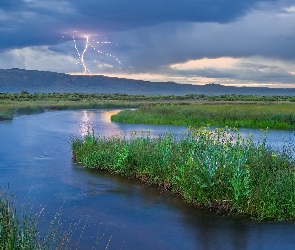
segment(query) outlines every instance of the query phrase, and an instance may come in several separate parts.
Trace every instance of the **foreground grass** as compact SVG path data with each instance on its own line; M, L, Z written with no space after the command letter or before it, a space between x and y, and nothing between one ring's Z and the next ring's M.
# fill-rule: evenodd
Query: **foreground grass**
M246 139L242 138L239 134L229 129L218 129L211 131L205 128L196 129L190 128L178 138L168 132L162 136L155 138L150 137L149 132L138 135L134 132L130 139L122 137L108 137L96 136L90 133L84 138L72 138L72 150L75 160L86 167L107 170L115 174L124 175L129 178L138 178L149 183L162 186L182 196L185 201L205 208L223 213L247 216L257 220L286 220L295 218L295 163L292 157L292 147L286 147L280 152L268 147L264 140L259 143L255 144L250 136Z
M2 198L0 204L0 249L37 249L37 243L35 240L37 237L36 222L31 218L17 218L17 216L13 206L8 200L7 198Z
M246 127L249 128L263 128L288 129L295 129L295 103L241 103L235 103L233 102L229 104L219 103L216 103L207 104L195 103L183 105L173 104L163 104L147 106L142 106L137 110L124 110L111 117L112 121L118 122L131 123L166 124L181 125L207 126L209 124L215 126Z
M61 224L57 217L51 221L47 231L42 236L38 231L40 220L40 214L34 215L32 214L31 210L25 207L16 208L15 201L7 192L2 190L0 193L0 249L15 250L21 250L25 249L29 250L42 249L67 249L70 237L70 230L62 232L61 228Z

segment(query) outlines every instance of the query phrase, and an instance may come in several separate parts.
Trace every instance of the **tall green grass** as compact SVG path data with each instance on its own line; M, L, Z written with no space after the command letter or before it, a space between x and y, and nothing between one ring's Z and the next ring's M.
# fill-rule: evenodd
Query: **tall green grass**
M74 159L86 167L107 170L115 174L124 175L129 178L138 178L146 182L164 187L182 196L185 201L209 209L228 214L242 215L258 220L280 220L295 219L295 171L294 152L292 147L286 147L281 152L267 146L264 139L258 143L254 143L251 136L247 138L242 138L239 133L227 128L211 131L206 128L191 128L177 138L169 132L155 138L151 137L147 131L139 135L134 132L129 139L121 136L111 137L95 136L93 131L84 138L74 137L71 142Z
M13 119L14 113L13 109L9 107L5 106L1 106L0 104L0 121L3 120L9 120Z
M15 250L20 250L27 249L25 250L48 249L67 249L71 236L71 228L65 231L62 230L61 224L62 224L58 215L55 216L48 226L44 233L39 232L40 225L41 219L40 221L41 212L37 214L33 214L32 210L28 207L24 206L20 207L16 206L16 200L5 190L1 190L0 193L0 249ZM41 225L45 228L47 226Z
M26 215L20 215L16 213L15 208L11 201L9 201L7 196L2 198L0 204L0 249L36 249L36 241L37 236L36 223L35 219L31 218L27 218Z
M190 104L186 105L168 104L162 104L150 106L140 106L138 110L124 110L111 117L112 121L118 122L131 123L165 124L182 125L207 126L208 124L216 126L244 127L257 128L264 128L289 129L295 128L295 103L289 103L255 104L238 104L232 103L230 104Z

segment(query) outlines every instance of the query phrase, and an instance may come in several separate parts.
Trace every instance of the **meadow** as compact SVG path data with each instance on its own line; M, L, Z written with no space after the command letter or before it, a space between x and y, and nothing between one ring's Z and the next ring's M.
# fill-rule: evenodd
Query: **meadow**
M129 178L138 178L146 183L160 186L181 196L187 203L223 214L245 217L260 221L267 220L286 220L295 218L295 174L294 145L285 146L281 152L267 146L264 138L258 143L254 143L251 136L247 138L242 138L236 129L219 128L212 131L204 127L198 129L191 127L177 139L172 133L168 132L159 137L152 138L148 132L137 133L133 132L130 139L120 136L110 137L95 135L94 131L90 131L85 138L74 137L71 144L74 160L86 167L109 171L114 174L124 175Z
M90 94L92 95L84 94L66 94L53 93L43 94L30 94L26 92L20 93L0 93L0 120L7 120L12 119L16 115L23 114L27 114L40 113L49 110L83 109L116 108L135 108L144 103L140 100L129 101L125 99L124 95L100 95Z
M290 103L264 102L257 103L241 102L222 102L218 102L180 103L163 103L155 105L149 105L141 106L136 110L124 110L111 117L112 121L124 123L136 123L159 124L183 125L190 126L205 126L209 125L216 126L245 127L243 128L258 128L291 129L295 129L295 103L289 102Z
M36 93L32 94L26 91L22 91L21 93L0 93L0 120L6 120L13 119L14 116L20 114L28 114L44 112L48 110L83 109L108 108L136 108L147 103L160 103L158 102L173 100L175 101L192 98L191 97L175 96L152 96L138 95L116 94L107 94L67 93Z
M295 127L295 98L291 96L269 96L247 95L237 95L233 94L214 96L208 96L201 94L190 94L182 96L166 96L130 95L117 93L113 94L95 93L97 94L77 93L36 93L32 94L25 91L19 93L0 93L0 120L12 119L16 114L27 114L44 112L48 110L81 109L106 108L140 108L135 111L125 110L112 118L113 121L129 123L170 124L179 125L196 125L203 126L212 125L221 126L244 127L290 129Z
M101 101L81 101L77 102L73 101L39 101L35 102L27 101L21 102L17 101L6 103L0 103L0 120L11 120L16 115L40 113L47 111L54 110L63 110L72 109L70 110L79 109L96 109L119 108L137 108L141 103L132 102L134 103L123 101Z

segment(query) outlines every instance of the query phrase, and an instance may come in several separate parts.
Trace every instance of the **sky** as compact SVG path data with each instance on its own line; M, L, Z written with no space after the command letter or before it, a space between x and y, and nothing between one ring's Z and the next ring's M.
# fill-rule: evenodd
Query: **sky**
M18 68L30 70L40 70L76 74L96 74L154 81L174 81L180 83L204 84L213 83L235 86L295 87L295 0L139 0L86 0L0 0L0 69Z

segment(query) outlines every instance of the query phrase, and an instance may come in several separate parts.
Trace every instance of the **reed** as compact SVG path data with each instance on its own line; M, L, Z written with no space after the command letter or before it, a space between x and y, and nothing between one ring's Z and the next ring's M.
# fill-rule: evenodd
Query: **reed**
M36 214L33 213L31 208L24 206L16 206L16 201L12 194L10 196L6 190L0 190L0 249L15 250L21 250L26 249L30 250L41 249L67 249L69 244L72 231L70 229L63 231L60 219L57 214L50 223L44 233L40 233L39 229L41 221L40 218L42 211ZM44 227L43 222L42 225Z
M129 178L138 178L148 183L160 186L181 195L186 202L211 210L227 214L250 217L256 220L280 220L295 219L295 167L293 146L286 147L281 152L267 146L264 140L254 144L251 136L243 139L237 131L228 128L211 130L204 128L198 129L191 127L178 138L169 132L159 137L151 137L147 131L138 135L135 131L129 139L121 136L107 137L96 135L92 131L84 138L72 137L72 151L75 160L86 167L107 170L115 174L124 175Z

